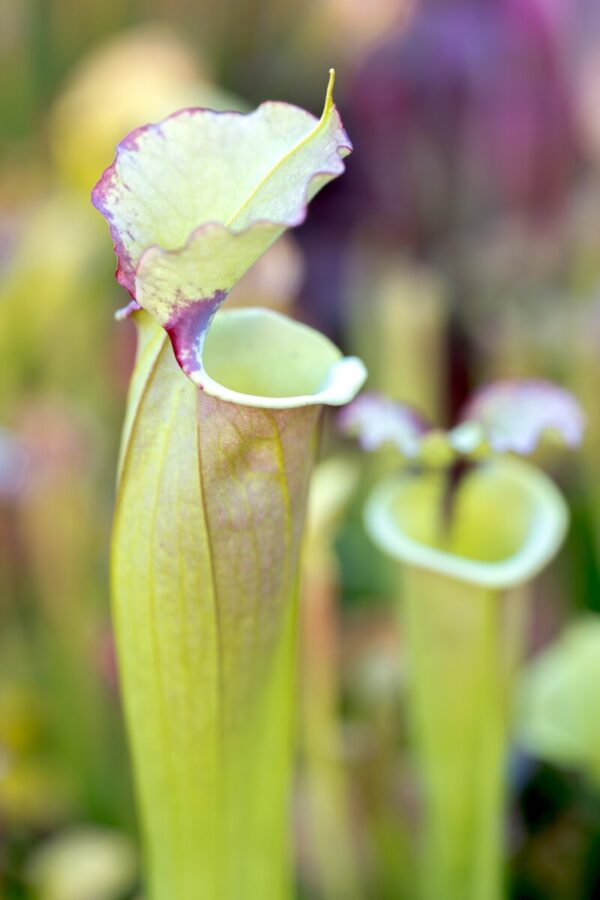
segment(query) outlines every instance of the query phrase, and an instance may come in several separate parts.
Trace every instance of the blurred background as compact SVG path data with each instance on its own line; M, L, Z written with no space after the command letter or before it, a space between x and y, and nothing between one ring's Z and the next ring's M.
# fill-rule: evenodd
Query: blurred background
M517 725L511 758L508 845L511 897L526 900L586 900L600 896L600 727L600 635L600 231L600 6L597 0L108 0L0 0L0 897L7 900L132 900L139 897L138 843L109 619L108 554L117 448L135 342L131 323L114 323L113 312L126 301L114 278L114 256L104 223L91 206L89 193L126 131L188 105L248 110L264 99L286 99L320 113L330 65L337 70L336 101L355 147L345 175L315 199L306 225L275 245L233 293L230 303L271 305L320 328L370 367L370 387L417 406L441 424L448 424L473 387L498 377L543 376L573 390L589 416L585 446L573 457L549 447L537 459L564 488L573 520L566 549L534 588L527 657L568 668L583 726L571 756L520 739ZM406 734L404 641L395 614L396 573L369 543L361 524L362 501L371 483L398 461L387 454L363 460L329 422L311 501L302 604L302 672L298 701L298 773L294 804L298 897L304 900L414 899L414 824L420 800ZM560 643L573 627L588 644L587 654Z

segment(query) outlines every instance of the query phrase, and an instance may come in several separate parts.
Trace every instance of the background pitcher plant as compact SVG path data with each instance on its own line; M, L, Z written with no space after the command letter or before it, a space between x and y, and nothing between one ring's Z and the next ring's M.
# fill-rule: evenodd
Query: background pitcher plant
M404 458L405 470L382 479L368 499L365 511L366 529L373 542L401 563L399 585L400 619L410 655L408 692L413 746L422 784L424 823L421 859L421 894L427 900L500 900L504 895L504 828L507 758L514 679L523 652L527 621L524 588L551 560L563 541L567 522L566 504L552 482L533 466L503 454L530 454L544 434L551 432L573 447L581 440L584 416L571 394L545 381L496 382L472 395L455 427L448 431L436 428L416 410L371 393L362 396L340 414L340 425L370 451L390 442Z

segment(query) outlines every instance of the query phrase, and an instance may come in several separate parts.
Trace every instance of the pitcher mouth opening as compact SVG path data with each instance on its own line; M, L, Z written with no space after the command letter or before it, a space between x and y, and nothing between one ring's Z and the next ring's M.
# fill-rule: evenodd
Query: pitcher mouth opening
M527 581L540 571L558 550L566 531L568 516L565 503L559 491L545 475L526 463L512 459L501 459L482 464L466 475L457 492L450 521L444 522L443 504L444 480L439 472L393 476L377 486L368 501L365 516L367 530L380 547L403 562L463 581L493 588L507 588Z
M317 404L337 406L349 402L360 389L366 378L366 370L362 362L354 357L344 357L334 344L317 331L274 311L257 308L218 311L209 329L202 350L202 371L200 387L210 395L226 401L262 408L289 408Z

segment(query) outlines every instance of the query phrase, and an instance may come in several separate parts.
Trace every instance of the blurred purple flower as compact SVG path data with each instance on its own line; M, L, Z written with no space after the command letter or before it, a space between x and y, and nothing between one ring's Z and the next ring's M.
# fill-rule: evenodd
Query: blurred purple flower
M585 425L585 418L579 403L568 391L550 382L537 379L516 379L492 383L475 392L461 414L459 424L445 432L436 428L424 417L411 407L373 392L360 395L338 415L338 425L342 433L356 437L363 450L372 451L386 444L393 444L405 459L426 461L432 438L436 440L435 451L444 446L448 452L436 457L448 464L460 457L477 458L490 452L528 455L533 452L544 435L549 432L559 436L567 447L577 447L581 442Z
M461 418L466 422L478 422L483 426L490 447L497 452L513 452L525 455L532 453L544 432L553 431L559 435L567 446L576 447L581 443L584 427L584 416L581 408L571 393L545 380L509 380L491 384L476 391L463 411Z
M574 158L574 142L568 86L556 37L556 22L539 0L422 0L408 29L394 33L368 56L358 73L348 106L357 148L355 170L362 217L375 217L385 230L421 249L457 230L478 225L491 213L546 215L561 207Z
M398 403L374 392L365 392L343 409L337 420L339 428L343 433L356 437L363 450L372 451L387 443L394 444L404 457L409 459L418 455L423 435L431 431L433 426L424 416L407 404Z

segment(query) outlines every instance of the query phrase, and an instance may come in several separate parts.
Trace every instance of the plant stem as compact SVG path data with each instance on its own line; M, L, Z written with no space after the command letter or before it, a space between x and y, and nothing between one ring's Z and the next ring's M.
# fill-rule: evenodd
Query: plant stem
M521 631L502 621L504 611L511 619L523 609L518 597L500 597L497 592L409 566L404 573L403 602L411 662L412 714L416 750L422 775L425 811L425 846L423 852L423 892L426 900L499 900L503 895L503 816L504 774L507 737L507 694L517 651L515 639Z

